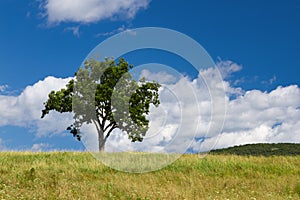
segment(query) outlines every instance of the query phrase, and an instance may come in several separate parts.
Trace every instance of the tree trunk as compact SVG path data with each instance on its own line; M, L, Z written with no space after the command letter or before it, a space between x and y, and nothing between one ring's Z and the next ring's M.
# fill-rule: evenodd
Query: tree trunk
M99 140L99 152L104 152L105 142L100 142Z
M95 126L98 133L98 148L99 152L104 152L104 148L106 140L104 134L103 129L102 131L101 126L99 120L97 120L99 121L95 120L93 121Z
M102 130L101 129L98 133L98 138L99 152L104 152L105 143L104 134Z

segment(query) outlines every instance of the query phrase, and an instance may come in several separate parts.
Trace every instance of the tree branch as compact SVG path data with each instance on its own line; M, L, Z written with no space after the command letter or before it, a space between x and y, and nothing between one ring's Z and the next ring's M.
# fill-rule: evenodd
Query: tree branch
M104 132L110 127L116 125L114 122L112 122L107 126L105 127Z
M110 129L106 135L104 139L105 143L107 139L109 137L111 132L116 128L118 127L118 126L114 124Z
M94 120L93 121L96 127L98 134L100 131L100 123L99 125L98 121Z

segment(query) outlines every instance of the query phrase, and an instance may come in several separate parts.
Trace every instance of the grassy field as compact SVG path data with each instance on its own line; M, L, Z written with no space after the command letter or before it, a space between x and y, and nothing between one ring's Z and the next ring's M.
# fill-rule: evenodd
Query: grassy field
M0 156L0 199L141 199L254 199L300 199L300 156L247 157L227 155L209 155L204 158L200 158L196 155L185 155L164 169L153 172L141 174L135 174L120 172L103 165L88 153L59 152L51 153L26 153L2 152Z

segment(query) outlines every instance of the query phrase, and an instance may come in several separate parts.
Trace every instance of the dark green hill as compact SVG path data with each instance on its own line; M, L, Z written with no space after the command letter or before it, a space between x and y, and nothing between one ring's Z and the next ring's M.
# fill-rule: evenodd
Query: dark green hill
M300 144L286 143L270 144L264 143L260 143L258 144L250 144L237 146L221 149L212 150L210 153L213 154L230 154L234 155L253 156L271 156L275 155L282 156L293 156L300 155Z

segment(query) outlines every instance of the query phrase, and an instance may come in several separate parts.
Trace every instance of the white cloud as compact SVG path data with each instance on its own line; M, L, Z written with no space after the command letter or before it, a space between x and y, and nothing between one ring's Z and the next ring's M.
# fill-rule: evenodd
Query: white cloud
M221 73L223 77L223 78L227 78L231 76L232 74L241 70L242 70L242 66L237 64L232 61L229 60L225 61L220 60L217 64L216 64Z
M171 152L184 153L190 145L195 137L199 138L208 135L213 135L217 134L218 130L210 129L211 112L221 112L222 115L225 111L221 108L216 108L216 111L212 111L211 107L212 105L210 93L205 85L208 84L212 88L214 88L214 93L221 95L214 99L217 103L225 100L222 94L223 86L220 85L212 78L216 76L217 69L208 69L208 71L201 71L199 78L191 81L189 78L181 76L176 83L162 84L162 88L160 91L160 99L161 103L158 108L152 107L150 114L150 127L142 143L132 143L128 140L126 135L118 135L114 134L110 137L106 146L106 150L111 151L133 151L131 150L142 151ZM174 82L174 76L165 72L152 73L149 71L143 70L141 72L142 76L149 80L154 80L162 82ZM215 113L216 115L215 123L223 121L221 116L218 120L217 113ZM206 82L203 81L203 77L205 77Z
M134 17L139 10L147 8L151 0L96 0L47 0L43 6L46 12L47 17L49 23L71 22L88 23L97 22L106 19L120 18L125 19L129 19Z
M173 83L177 80L177 76L173 74L167 73L166 71L162 71L155 73L151 73L149 70L145 69L141 71L140 79L141 78L145 77L148 81L154 81L158 82L162 84Z
M284 87L280 86L268 93L255 90L248 91L241 95L237 98L228 102L228 110L224 127L222 134L207 140L202 144L194 144L206 149L212 146L211 140L218 141L215 148L220 148L237 145L251 143L267 143L290 142L300 143L300 135L299 131L300 125L300 111L299 107L300 103L300 88L295 85Z
M18 96L10 96L0 95L0 126L11 125L32 128L36 131L39 136L44 135L60 132L66 128L71 122L72 118L71 114L64 114L62 115L55 112L52 112L43 119L41 119L41 111L44 105L43 104L47 99L49 92L53 90L57 90L64 87L70 78L65 79L52 77L50 76L38 82L31 86L27 86L22 93Z
M213 147L217 148L249 143L266 142L300 142L300 88L296 85L280 86L269 92L254 90L244 91L240 88L235 88L227 81L218 84L215 79L217 71L215 67L200 71L198 78L191 80L182 76L171 83L167 82L173 79L172 75L161 72L152 73L148 71L141 71L145 77L160 81L166 81L160 91L161 104L158 108L152 107L150 114L151 125L143 143L131 143L126 136L116 129L111 135L106 146L107 151L122 151L129 150L166 152L182 152L193 142L191 147L196 151L208 150ZM40 119L42 109L48 93L52 90L57 90L65 86L70 78L63 79L48 77L27 88L18 96L10 96L0 95L0 126L12 125L32 128L39 137L62 132L72 121L72 115L68 113L62 114L53 111L43 119ZM82 128L84 135L83 139L89 150L97 150L97 136L93 127ZM227 107L226 121L220 136L218 129L212 129L213 125L222 121L223 112L222 103ZM232 73L237 70L223 68L223 70ZM212 93L215 97L214 102L210 101ZM233 94L238 97L232 99L228 97ZM211 121L213 112L216 120ZM0 139L0 147L3 147L3 143ZM225 87L226 97L222 92ZM203 141L204 136L209 138ZM39 149L37 145L33 149ZM211 89L209 92L207 85Z
M112 151L138 150L139 151L164 151L179 152L189 146L191 140L193 142L192 149L196 151L204 151L213 148L219 148L242 144L264 142L264 143L277 142L300 142L300 89L297 85L293 85L285 87L279 86L271 92L264 92L257 90L244 91L240 88L235 88L227 81L223 81L227 96L222 96L222 84L215 82L216 69L211 68L201 71L198 79L192 80L182 77L174 84L164 85L164 90L161 91L160 96L162 104L157 108L151 108L150 117L152 126L147 133L148 137L141 143L130 143L127 139L127 135L112 135L107 144L107 150ZM226 121L221 134L216 130L211 129L211 113L215 112L217 120L213 123L222 122L217 118L224 114L222 109L218 108L219 102L225 102L227 109ZM239 70L239 67L231 67L237 64L230 64L226 63L222 63L223 69L227 75ZM148 70L145 77L156 77L158 81L163 80L161 74L163 72L151 74ZM211 92L215 94L217 103L212 104L210 97ZM237 96L234 100L228 97L233 93ZM197 98L197 102L193 101L193 91ZM205 84L209 85L213 91L208 91ZM202 79L204 77L206 82L204 83ZM197 111L197 103L199 107L199 111ZM209 137L203 141L203 137ZM223 66L228 66L228 70Z

